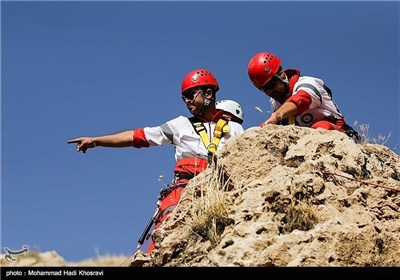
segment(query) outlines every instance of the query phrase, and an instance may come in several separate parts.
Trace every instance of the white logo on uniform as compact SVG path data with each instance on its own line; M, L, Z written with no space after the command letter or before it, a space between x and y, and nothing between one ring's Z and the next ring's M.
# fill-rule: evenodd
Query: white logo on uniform
M308 124L312 122L313 120L314 119L312 114L308 113L305 114L301 116L301 121L304 123Z

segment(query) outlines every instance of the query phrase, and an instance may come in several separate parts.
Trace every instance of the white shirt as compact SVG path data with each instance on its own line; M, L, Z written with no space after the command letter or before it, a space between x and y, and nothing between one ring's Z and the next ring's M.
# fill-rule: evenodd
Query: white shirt
M175 158L177 161L186 157L198 157L207 159L208 152L205 147L200 137L193 127L189 119L183 116L181 116L166 122L160 126L152 127L145 127L144 132L147 140L150 146L159 146L167 144L173 144L175 147ZM217 150L224 146L229 139L242 134L244 130L241 124L231 121L228 124L230 128L230 132L225 133L221 139L219 144ZM212 122L204 123L210 142L212 141L214 129L215 129L216 123Z

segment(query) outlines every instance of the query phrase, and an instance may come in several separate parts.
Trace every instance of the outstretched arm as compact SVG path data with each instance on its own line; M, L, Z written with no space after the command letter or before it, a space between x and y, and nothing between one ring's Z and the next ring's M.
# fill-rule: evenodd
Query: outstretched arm
M289 118L287 117L295 116L298 111L297 105L291 102L286 102L282 104L282 105L277 111L273 112L269 118L263 123L259 126L263 126L266 124L275 124L277 123L284 118Z
M81 152L85 153L88 148L95 148L96 146L111 147L117 148L126 147L133 147L133 142L134 130L127 130L124 131L108 135L99 136L95 137L81 137L73 139L67 141L68 144L74 143L78 144L76 146L77 152L83 151Z

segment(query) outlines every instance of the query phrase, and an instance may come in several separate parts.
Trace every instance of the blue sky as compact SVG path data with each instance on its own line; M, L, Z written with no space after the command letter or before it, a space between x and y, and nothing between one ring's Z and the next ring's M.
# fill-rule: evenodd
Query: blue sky
M268 117L269 105L268 98L252 86L247 74L247 65L250 58L259 51L270 51L281 57L284 68L299 68L302 74L322 78L334 92L334 98L349 124L369 124L369 135L391 135L385 145L398 153L399 133L399 2L183 2L138 2L132 1L110 2L13 2L1 1L1 167L1 249L20 250L24 244L39 251L55 250L68 261L76 261L105 254L128 255L134 251L139 237L155 209L158 192L163 186L157 179L163 174L165 183L170 183L174 163L173 146L136 149L97 148L84 154L76 152L75 145L65 143L70 139L81 136L94 136L147 126L159 125L179 115L190 116L180 97L181 79L192 69L206 68L216 76L220 86L217 99L234 99L243 106L245 117L244 128L257 126ZM264 109L261 114L256 107Z

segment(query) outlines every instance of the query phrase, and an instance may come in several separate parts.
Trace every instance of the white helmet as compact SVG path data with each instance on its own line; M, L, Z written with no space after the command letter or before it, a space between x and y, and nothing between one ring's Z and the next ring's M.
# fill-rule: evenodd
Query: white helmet
M242 125L243 121L244 115L240 104L235 101L231 100L221 100L216 102L216 108L224 111L231 114L236 120L238 122Z

